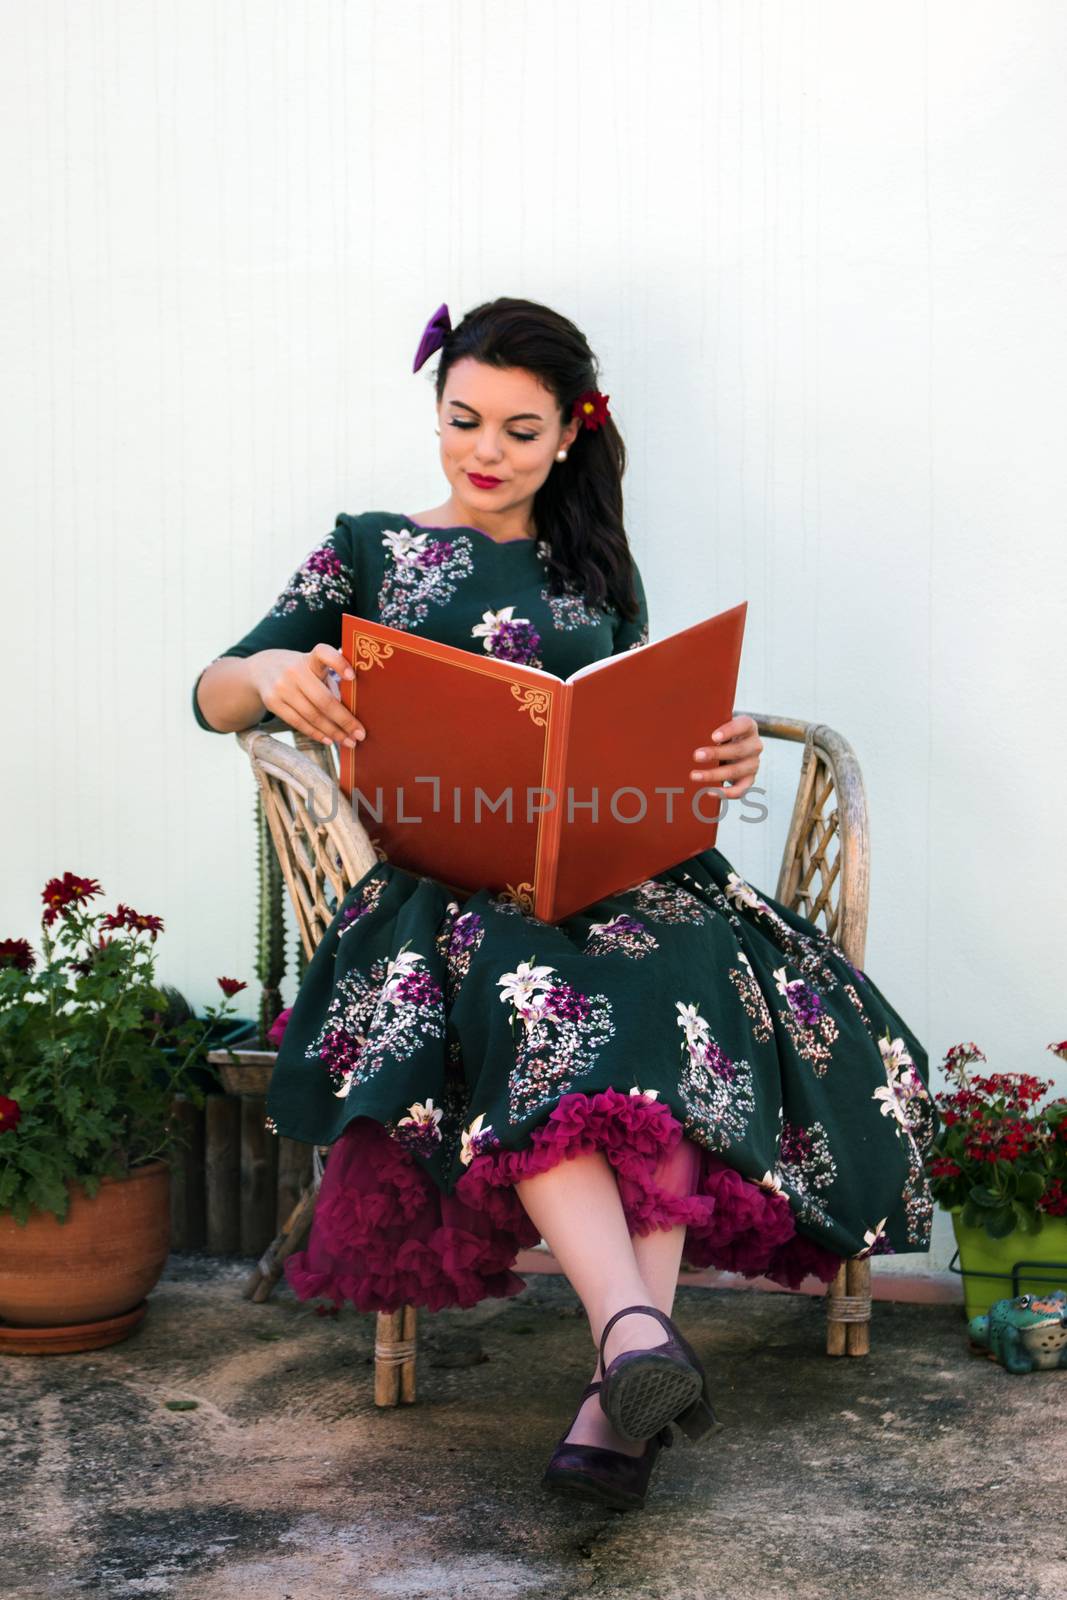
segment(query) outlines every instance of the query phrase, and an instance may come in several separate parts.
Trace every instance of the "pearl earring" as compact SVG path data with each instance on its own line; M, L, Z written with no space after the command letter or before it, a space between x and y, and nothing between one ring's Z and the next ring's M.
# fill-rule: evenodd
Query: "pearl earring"
M556 460L561 462L567 460L567 451L563 449L556 452Z

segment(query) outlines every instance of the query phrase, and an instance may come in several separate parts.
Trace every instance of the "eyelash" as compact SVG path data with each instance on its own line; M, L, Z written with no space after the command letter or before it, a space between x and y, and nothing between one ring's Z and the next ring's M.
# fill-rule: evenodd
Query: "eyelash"
M466 431L476 426L473 422L460 421L456 419L450 419L450 425ZM525 442L529 442L537 438L537 435L527 434L522 434L509 430L511 437Z

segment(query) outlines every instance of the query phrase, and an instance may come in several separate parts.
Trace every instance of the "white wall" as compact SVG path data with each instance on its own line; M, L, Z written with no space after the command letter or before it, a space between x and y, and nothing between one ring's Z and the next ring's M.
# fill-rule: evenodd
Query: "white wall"
M442 299L454 313L494 293L524 294L560 307L588 331L631 454L628 525L651 596L654 638L746 597L751 610L739 705L829 721L854 742L873 812L873 882L867 967L938 1060L954 1041L976 1039L994 1067L1048 1071L1046 1043L1067 1033L1063 980L1064 606L1065 64L1067 13L1055 1L864 4L419 0L218 5L199 0L5 0L0 61L4 250L0 257L8 784L2 933L35 935L44 879L67 868L99 877L109 895L165 917L160 976L206 1002L217 974L253 977L252 782L233 741L199 732L188 705L192 676L263 613L296 563L346 509L418 510L442 500L429 373L409 373L421 326ZM719 846L756 884L773 889L793 763L767 759L771 823L725 824ZM952 1252L946 1217L938 1217L936 1265Z

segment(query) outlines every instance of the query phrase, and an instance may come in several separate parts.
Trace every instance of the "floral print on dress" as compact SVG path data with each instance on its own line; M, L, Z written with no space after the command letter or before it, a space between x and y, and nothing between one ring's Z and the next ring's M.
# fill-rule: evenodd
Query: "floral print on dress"
M869 1032L873 1032L871 1023L863 1004L862 1000L854 984L846 983L843 987L845 993L859 1014Z
M387 1130L397 1141L414 1154L424 1157L431 1155L441 1141L440 1123L443 1116L443 1109L435 1106L431 1097L425 1103L415 1102L407 1107L407 1114L392 1125L387 1125Z
M896 1118L898 1135L904 1138L907 1134L921 1131L930 1102L930 1098L902 1038L890 1039L888 1031L878 1042L887 1078L887 1085L874 1090L872 1098L881 1102L881 1113Z
M495 911L511 916L520 916L533 927L543 929L551 926L521 904L521 902L505 891L500 891L489 896L489 903Z
M646 645L650 642L649 624L647 622L642 625L637 638L630 643L626 648L627 651L631 651Z
M785 967L781 966L773 972L779 993L786 999L786 1007L778 1009L778 1014L798 1054L813 1065L817 1076L824 1075L831 1060L832 1046L839 1036L838 1024L823 1003L821 995L802 979L788 979Z
M933 1203L925 1173L925 1159L936 1132L933 1101L901 1037L891 1040L888 1029L878 1042L887 1079L886 1085L874 1090L872 1098L881 1102L881 1113L895 1120L898 1138L904 1143L908 1164L908 1172L903 1191L908 1243L920 1243L928 1237L932 1221Z
M458 902L453 900L448 903L446 920L437 939L438 950L446 965L446 995L449 1007L455 1002L460 988L470 969L471 959L482 943L485 932L483 920L477 912L460 912Z
M497 658L541 668L542 662L538 651L541 641L540 635L527 618L514 617L515 605L508 605L496 611L486 610L481 623L471 627L471 637L483 639L483 650Z
M787 1190L797 1210L798 1219L810 1225L829 1227L830 1221L822 1192L830 1188L837 1176L837 1167L831 1151L827 1130L819 1120L805 1126L784 1120L781 1131L778 1160L773 1174L765 1174L764 1186Z
M343 936L359 919L376 909L385 889L385 880L381 877L374 877L362 886L359 892L342 912L339 927L339 938Z
M604 994L585 995L557 976L553 965L538 965L533 956L499 978L500 1002L511 1007L510 1017L516 1036L514 1065L509 1076L509 1121L519 1123L572 1087L576 1079L593 1069L603 1045L616 1033L611 1003Z
M387 552L385 568L378 594L378 621L410 632L428 617L430 605L443 605L453 597L458 583L472 574L474 569L470 538L431 540L426 532L403 529L386 531L381 541Z
M591 923L584 947L584 953L592 955L621 954L633 959L642 958L651 951L660 948L659 942L641 921L626 913L619 913L608 921Z
M726 895L715 883L707 884L702 883L683 869L679 868L680 875L684 881L692 886L689 892L708 906L714 915L722 916L738 935L742 934L743 924Z
M926 1248L932 1227L933 1203L928 1180L926 1176L923 1145L912 1137L908 1147L908 1171L903 1190L907 1240L908 1244Z
M444 1170L451 1170L461 1146L462 1130L470 1115L468 1094L460 1038L454 1029L449 1026L445 1053L444 1084L441 1094L442 1116L438 1126L441 1137L438 1153Z
M731 1060L712 1037L707 1019L699 1015L697 1006L677 1001L677 1024L684 1029L682 1048L684 1062L678 1085L691 1122L687 1129L694 1140L713 1150L724 1150L733 1141L742 1139L755 1107L752 1070L747 1060Z
M490 1124L483 1125L485 1113L481 1112L462 1133L459 1161L466 1167L476 1156L500 1147L500 1142Z
M651 920L666 923L701 923L712 920L711 914L692 893L674 883L651 878L641 882L631 891L634 897L634 909Z
M773 1022L771 1013L749 958L745 951L739 949L737 953L740 968L728 968L728 975L737 990L745 1010L752 1024L753 1039L758 1043L766 1043L773 1035Z
M568 586L561 595L553 595L547 587L541 589L541 599L550 611L554 627L558 630L572 631L580 626L597 626L602 622L605 614L604 610L591 604L585 595L572 586Z
M874 1254L895 1254L893 1247L889 1241L885 1231L885 1225L888 1219L884 1217L872 1228L866 1229L864 1233L865 1246L854 1253L854 1259L861 1259Z
M335 547L332 533L313 549L293 574L275 602L268 615L272 617L284 617L302 606L310 610L318 610L330 604L345 605L349 603L354 585L353 573L342 560Z
M332 1091L337 1098L347 1098L354 1085L368 1083L388 1060L394 1064L408 1059L424 1041L444 1038L445 1026L444 997L421 955L404 947L394 959L380 958L372 963L369 976L355 969L338 978L321 1029L308 1047L305 1059L322 1063L329 1075Z
M810 933L796 930L734 870L728 874L724 894L734 902L773 924L775 940L782 952L798 969L810 985L818 985L829 992L838 987L841 981L831 965L830 958L835 957L845 963L854 972L858 971L846 962L841 950L824 930L812 923Z

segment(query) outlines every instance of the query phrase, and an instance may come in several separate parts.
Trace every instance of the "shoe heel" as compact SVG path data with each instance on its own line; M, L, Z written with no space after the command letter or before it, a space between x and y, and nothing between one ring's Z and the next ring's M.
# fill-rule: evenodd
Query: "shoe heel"
M721 1432L724 1425L718 1421L711 1406L701 1394L688 1408L673 1419L675 1424L692 1440L700 1439L712 1431Z

